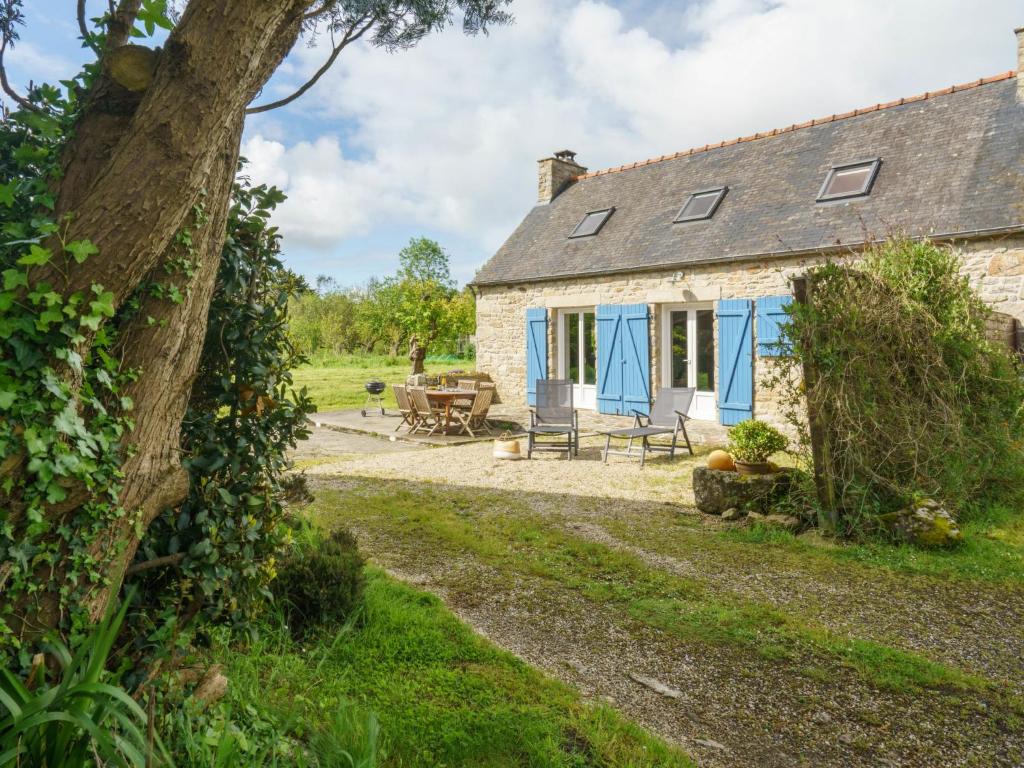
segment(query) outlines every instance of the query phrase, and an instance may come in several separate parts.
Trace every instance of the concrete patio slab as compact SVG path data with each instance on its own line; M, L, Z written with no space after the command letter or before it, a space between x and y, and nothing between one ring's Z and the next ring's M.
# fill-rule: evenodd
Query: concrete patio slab
M376 412L370 412L364 417L358 409L322 412L312 415L311 420L320 428L368 435L416 444L434 446L452 446L492 440L501 432L507 430L513 435L525 434L525 425L529 425L529 408L501 404L491 409L488 419L495 431L492 435L478 433L477 437L461 434L443 435L409 434L396 410L386 411L383 416ZM579 417L581 436L590 436L598 434L605 430L631 426L634 420L630 417L601 414L590 411L579 411ZM687 431L693 445L723 445L727 440L727 429L715 422L692 420L687 423Z

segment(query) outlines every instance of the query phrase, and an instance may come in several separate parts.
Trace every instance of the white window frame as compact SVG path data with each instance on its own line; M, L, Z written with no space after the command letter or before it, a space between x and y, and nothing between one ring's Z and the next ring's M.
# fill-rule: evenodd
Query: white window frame
M689 362L688 382L692 381L696 386L697 376L697 355L696 312L701 309L714 312L715 302L687 302L679 303L663 304L661 308L660 359L661 387L671 387L673 379L671 347L671 312L687 311L687 319L688 358ZM717 372L713 370L716 388L711 390L697 390L689 412L691 418L712 420L717 419ZM712 367L716 367L716 361L713 356Z
M568 379L568 373L565 353L567 348L566 337L567 316L571 314L590 313L595 315L595 335L596 333L596 306L581 306L577 307L558 307L556 317L557 363L556 368L559 379ZM597 383L596 378L594 384L583 384L574 381L574 407L585 409L596 409L596 397ZM583 345L584 340L583 329L584 324L581 320L579 334L579 345L581 358L579 362L581 374L584 370Z

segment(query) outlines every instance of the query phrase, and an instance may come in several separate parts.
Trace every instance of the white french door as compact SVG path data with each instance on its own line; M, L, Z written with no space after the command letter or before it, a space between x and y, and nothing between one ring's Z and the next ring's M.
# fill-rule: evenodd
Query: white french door
M596 409L597 354L596 345L596 321L594 308L572 308L559 310L558 335L558 378L569 379L574 383L573 400L576 407L586 409Z
M691 418L713 420L717 418L715 390L714 308L712 303L692 303L664 306L662 312L662 387L696 387L696 392L688 414Z

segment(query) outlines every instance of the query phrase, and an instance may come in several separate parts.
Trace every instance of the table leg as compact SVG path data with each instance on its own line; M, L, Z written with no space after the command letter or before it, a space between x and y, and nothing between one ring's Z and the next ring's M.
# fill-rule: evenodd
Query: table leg
M452 405L452 401L448 400L445 404L446 423L445 428L445 433L449 435L450 429L451 419Z

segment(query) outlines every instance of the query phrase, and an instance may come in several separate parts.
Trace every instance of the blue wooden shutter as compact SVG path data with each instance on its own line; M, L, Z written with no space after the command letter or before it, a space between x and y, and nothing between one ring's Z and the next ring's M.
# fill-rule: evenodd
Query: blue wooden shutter
M527 358L526 371L526 383L527 401L529 405L536 405L536 383L538 379L546 379L548 355L547 344L547 310L543 308L527 308L526 313L526 354Z
M623 413L630 414L635 410L647 415L650 405L650 340L647 303L635 305L625 305L621 307L623 321L622 346Z
M757 343L758 356L767 357L781 356L787 354L787 350L779 343L783 341L780 325L786 321L787 317L785 309L793 300L789 295L761 297L756 301Z
M598 305L595 312L597 336L597 403L599 412L610 414L623 413L622 316L622 307L615 305Z
M724 425L733 425L753 416L753 365L752 302L746 299L720 300L717 307L719 355L719 410L720 422Z

